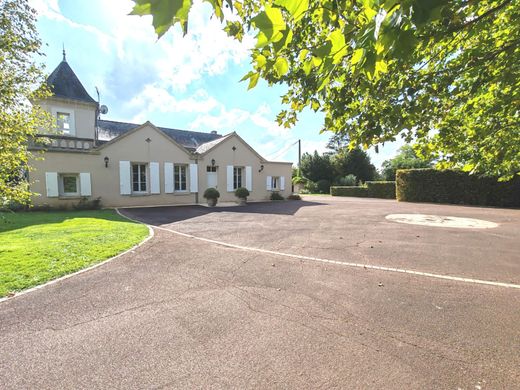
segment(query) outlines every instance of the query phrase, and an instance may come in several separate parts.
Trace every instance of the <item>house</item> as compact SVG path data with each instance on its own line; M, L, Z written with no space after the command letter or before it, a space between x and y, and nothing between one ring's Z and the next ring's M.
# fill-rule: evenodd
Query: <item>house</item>
M53 93L52 98L38 103L56 119L57 130L52 132L41 131L38 137L46 140L45 144L37 140L31 144L30 149L35 157L31 160L29 176L32 191L39 194L33 198L34 205L48 205L52 207L71 207L83 199L92 200L99 198L104 207L129 206L144 206L204 203L203 192L210 187L216 187L221 194L219 201L235 201L234 190L239 187L246 187L250 192L249 200L257 201L269 199L272 192L278 192L285 197L291 194L291 163L267 161L260 155L235 132L223 136L214 131L206 133L158 127L148 121L142 125L100 119L100 106L87 92L67 62L64 53L63 60L49 76L47 81Z

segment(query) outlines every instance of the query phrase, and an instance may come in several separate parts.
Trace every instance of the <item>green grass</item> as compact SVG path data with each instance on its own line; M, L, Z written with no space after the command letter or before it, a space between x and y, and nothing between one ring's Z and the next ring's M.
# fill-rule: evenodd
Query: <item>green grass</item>
M149 234L146 226L126 220L110 209L97 211L71 211L0 213L0 297L34 286L76 271L111 257L129 248L143 240Z

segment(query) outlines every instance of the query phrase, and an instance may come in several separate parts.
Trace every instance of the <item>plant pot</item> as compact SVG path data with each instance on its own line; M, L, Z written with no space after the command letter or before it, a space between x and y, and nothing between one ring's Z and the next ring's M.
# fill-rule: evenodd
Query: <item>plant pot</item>
M247 198L239 198L239 202L238 200L239 205L243 206L247 204Z
M207 201L207 203L209 207L213 207L216 206L217 202L217 199L208 198Z

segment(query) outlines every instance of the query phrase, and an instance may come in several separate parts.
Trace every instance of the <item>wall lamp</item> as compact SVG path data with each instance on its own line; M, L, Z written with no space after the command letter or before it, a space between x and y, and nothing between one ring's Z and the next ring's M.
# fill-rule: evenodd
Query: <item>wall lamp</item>
M216 162L215 159L212 159L211 162L211 166L214 167Z
M104 157L105 168L109 167L108 166L109 161L109 157L107 156Z
M260 168L258 172L262 172L264 168L264 167L263 163L261 166L260 164Z

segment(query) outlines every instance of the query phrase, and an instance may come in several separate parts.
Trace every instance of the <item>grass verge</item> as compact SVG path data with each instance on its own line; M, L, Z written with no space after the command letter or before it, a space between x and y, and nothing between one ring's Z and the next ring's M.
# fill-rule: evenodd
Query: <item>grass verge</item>
M98 210L96 211L71 211L0 213L0 297L38 285L97 263L118 254L142 241L148 234L148 227L125 219L112 210Z

